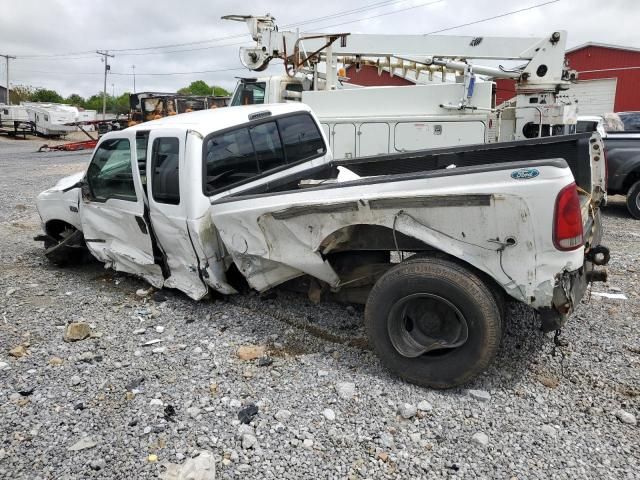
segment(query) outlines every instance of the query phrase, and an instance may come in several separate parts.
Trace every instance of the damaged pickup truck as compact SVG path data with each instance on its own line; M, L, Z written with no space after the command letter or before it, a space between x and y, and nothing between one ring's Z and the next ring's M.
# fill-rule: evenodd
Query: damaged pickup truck
M302 103L225 108L169 117L105 135L98 143L86 173L64 179L37 198L47 256L59 263L85 247L106 266L142 277L155 287L177 288L196 300L213 290L225 295L237 293L240 279L260 293L284 283L308 289L315 301L330 297L345 301L365 303L365 322L369 343L387 367L410 382L442 389L464 383L485 369L497 353L503 328L504 303L508 298L529 305L538 312L546 331L560 328L582 298L588 282L606 277L593 266L607 264L609 251L600 244L599 203L606 198L602 142L596 133L387 155L349 160L333 160L324 134L312 112Z

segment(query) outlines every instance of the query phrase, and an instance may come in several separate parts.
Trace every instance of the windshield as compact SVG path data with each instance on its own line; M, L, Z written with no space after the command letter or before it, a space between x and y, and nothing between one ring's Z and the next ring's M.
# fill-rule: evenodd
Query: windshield
M579 120L577 123L576 129L576 133L580 133L593 132L597 131L598 122L596 121L583 121Z
M247 83L240 81L237 86L232 99L231 106L251 105L264 104L265 96L265 82L255 82Z

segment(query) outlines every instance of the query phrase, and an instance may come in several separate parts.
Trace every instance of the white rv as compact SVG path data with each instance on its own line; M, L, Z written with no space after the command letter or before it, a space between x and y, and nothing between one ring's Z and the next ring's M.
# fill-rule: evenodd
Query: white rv
M28 114L29 119L36 133L46 136L55 136L64 135L76 131L78 127L66 125L77 121L78 113L78 109L72 106L49 103L34 103L22 102Z
M23 122L28 123L29 119L26 109L20 105L6 105L2 104L0 107L0 126L13 126L16 122L21 123Z

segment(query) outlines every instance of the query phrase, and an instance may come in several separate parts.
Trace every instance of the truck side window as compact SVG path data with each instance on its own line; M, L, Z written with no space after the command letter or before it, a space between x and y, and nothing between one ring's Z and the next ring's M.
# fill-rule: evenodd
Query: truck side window
M287 163L293 163L304 160L308 160L322 155L327 151L321 135L316 124L310 115L306 114L300 114L281 118L278 122L286 154Z
M110 139L102 142L96 151L87 172L87 181L92 197L98 201L105 201L110 198L115 198L134 201L137 199L134 185L131 160L131 147L128 139Z
M245 127L212 136L206 140L204 161L205 193L209 193L237 182L251 178L259 174L258 164L248 129Z
M267 122L250 128L250 132L251 138L256 154L260 171L264 172L286 164L277 126L275 122Z
M156 138L153 143L152 172L152 194L155 201L162 203L177 205L180 203L179 183L179 142L178 138L168 138Z
M149 131L140 131L136 133L136 154L139 172L140 174L143 187L146 189L146 170L147 152L149 135Z
M266 82L240 82L231 102L231 106L247 105L264 104L265 90L266 86Z

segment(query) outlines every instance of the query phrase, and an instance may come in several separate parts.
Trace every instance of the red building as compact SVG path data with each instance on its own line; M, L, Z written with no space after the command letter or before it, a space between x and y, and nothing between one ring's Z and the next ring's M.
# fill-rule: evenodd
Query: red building
M353 64L346 67L346 77L350 78L349 82L356 85L365 86L396 86L415 85L415 82L397 75L391 76L388 71L384 70L380 76L378 73L378 67L371 65L362 65L359 71L356 71L356 68Z
M579 82L571 88L584 108L579 108L580 114L588 114L605 113L611 111L640 111L640 49L590 42L568 50L566 55L570 68L578 71ZM513 97L515 93L513 80L497 80L497 105Z

